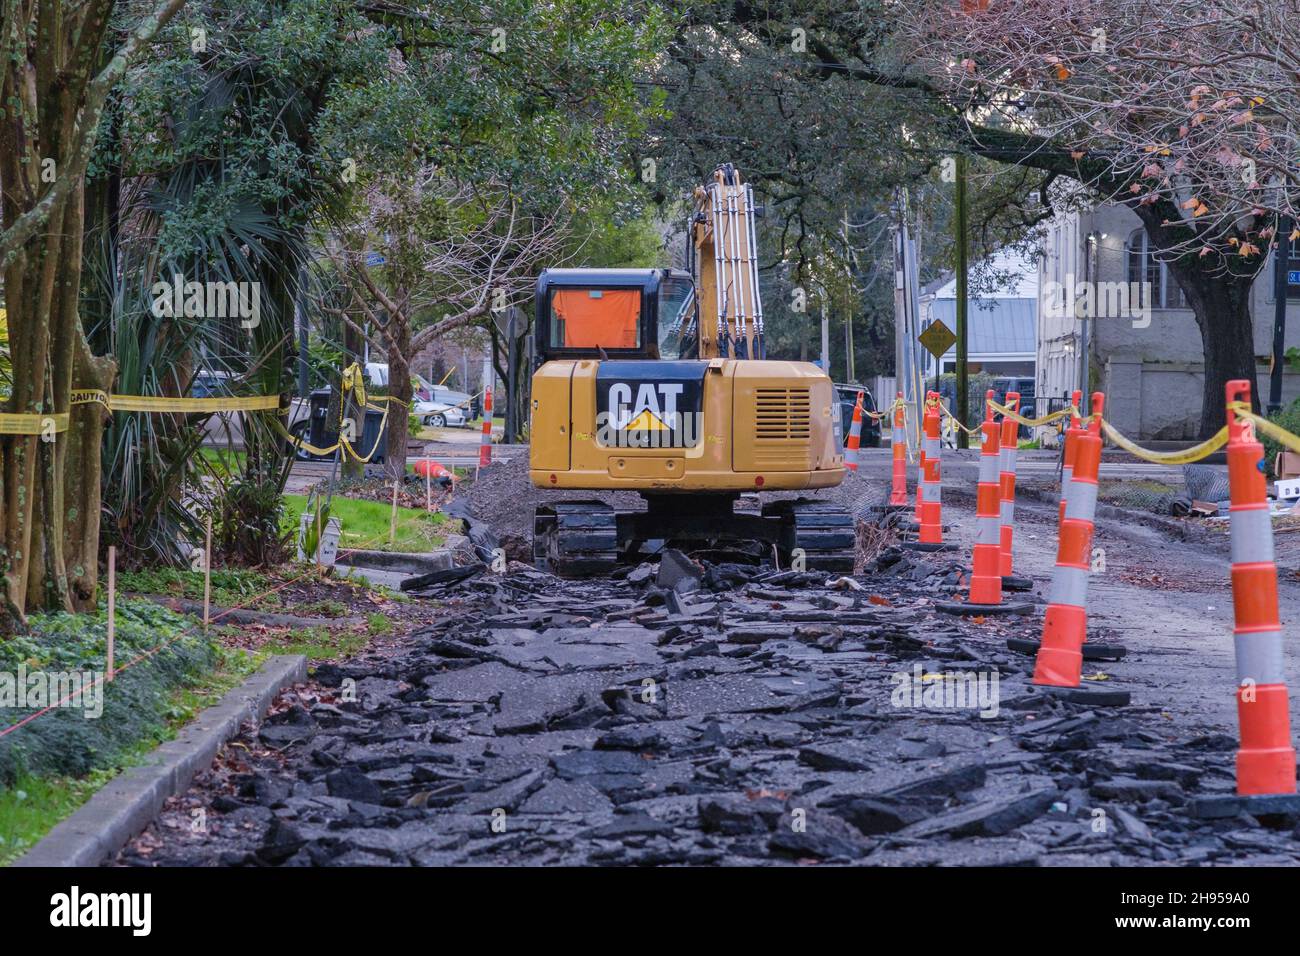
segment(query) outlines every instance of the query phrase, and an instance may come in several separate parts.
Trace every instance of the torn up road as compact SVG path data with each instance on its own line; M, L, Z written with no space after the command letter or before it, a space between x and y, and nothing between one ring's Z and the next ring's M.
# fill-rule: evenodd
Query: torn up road
M1107 668L1118 680L1141 675L1133 706L1107 710L1045 697L1028 683L1033 660L1007 651L1006 637L1035 634L1042 607L1020 617L963 619L940 614L933 605L959 586L969 555L904 552L885 538L857 577L697 562L677 553L601 581L564 581L521 564L430 590L430 627L410 635L400 654L363 655L342 666L326 665L238 741L115 860L123 865L743 865L811 862L864 865L1092 865L1292 863L1300 857L1293 824L1245 817L1200 822L1186 812L1190 796L1232 793L1234 741L1219 723L1170 718L1157 667L1139 652ZM1043 570L1030 544L1027 571L1042 582Z

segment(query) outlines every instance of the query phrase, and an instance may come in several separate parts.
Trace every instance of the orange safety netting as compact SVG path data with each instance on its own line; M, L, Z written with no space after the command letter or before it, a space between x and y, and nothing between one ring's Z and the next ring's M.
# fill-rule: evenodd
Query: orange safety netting
M566 348L582 348L631 349L639 346L639 323L641 308L641 291L636 289L608 290L566 289L552 291L551 307L553 319L552 346Z

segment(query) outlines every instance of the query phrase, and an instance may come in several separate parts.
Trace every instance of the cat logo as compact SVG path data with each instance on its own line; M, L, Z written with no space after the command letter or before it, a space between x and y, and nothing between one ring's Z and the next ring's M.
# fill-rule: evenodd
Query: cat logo
M678 427L678 400L684 390L681 383L642 383L638 385L634 403L631 384L624 382L616 382L609 387L607 407L610 413L610 426L616 430L671 431Z
M707 363L695 361L607 361L600 364L596 386L596 415L597 444L607 447L648 448L693 448L699 444L702 433L702 408L703 378Z

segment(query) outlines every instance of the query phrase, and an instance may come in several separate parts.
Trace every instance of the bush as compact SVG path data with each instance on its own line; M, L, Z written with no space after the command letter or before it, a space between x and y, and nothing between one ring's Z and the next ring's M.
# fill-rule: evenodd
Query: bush
M1291 405L1272 415L1267 416L1270 421L1296 435L1300 435L1300 399L1296 399ZM1278 442L1259 431L1258 437L1264 445L1266 466L1269 474L1275 477L1274 464L1277 454L1287 449Z
M118 667L139 659L104 687L102 716L91 719L81 707L62 707L46 712L0 740L0 786L11 786L24 772L40 776L83 776L91 772L117 766L145 743L161 739L170 712L172 692L191 683L213 668L218 660L218 647L191 627L190 620L150 601L119 601L115 642L115 659ZM95 614L33 616L31 633L0 642L0 671L15 675L20 664L30 671L91 671L100 676L105 668L107 616L102 611ZM9 728L36 711L32 709L0 708L0 729Z
M240 477L227 484L220 499L218 519L213 528L213 555L232 563L261 566L279 565L287 559L289 541L294 531L281 531L279 518L283 503L279 482L271 479L257 481Z
M979 372L968 375L967 383L968 405L968 419L965 424L970 428L978 428L984 419L984 405L986 393L989 389L994 389L998 376L987 372ZM956 398L957 392L956 373L946 373L940 376L940 391L944 403L955 417L958 413ZM932 380L927 382L926 389L932 388Z

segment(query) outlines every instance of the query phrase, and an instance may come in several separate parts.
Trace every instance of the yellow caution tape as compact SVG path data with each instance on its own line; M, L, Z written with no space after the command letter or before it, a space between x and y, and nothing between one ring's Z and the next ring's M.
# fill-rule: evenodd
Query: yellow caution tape
M1072 415L1079 416L1079 410L1073 406L1053 412L1039 418L1030 419L1007 407L996 402L989 401L989 406L995 413L1028 427L1037 427L1049 424L1055 421L1068 418Z
M364 458L355 451L352 444L343 434L341 429L339 440L329 447L323 448L315 446L303 439L295 436L285 428L280 419L277 417L272 420L272 426L280 435L288 440L295 449L300 449L318 457L326 457L333 454L341 448L347 457L364 464L369 463L378 450L378 441ZM378 431L382 436L391 407L383 396L372 396L372 402L385 401L382 411L383 415ZM368 402L366 408L373 410L381 410L379 406ZM405 405L400 400L392 399L395 403Z
M1103 419L1100 424L1107 437L1116 445L1134 456L1153 463L1172 465L1193 463L1207 457L1225 446L1228 440L1228 430L1226 425L1209 439L1191 448L1179 451L1167 452L1158 452L1143 448L1134 443Z
M1254 413L1249 404L1233 402L1228 407L1242 418L1246 419L1252 423L1258 431L1262 432L1284 446L1294 451L1300 452L1300 438L1284 429L1273 422Z
M888 408L875 412L871 412L864 409L863 415L877 421L892 416L896 409L900 407L903 409L905 423L907 418L906 409L906 404L903 400L895 399Z
M0 434L31 436L65 432L69 429L69 413L51 414L5 413L0 415Z
M343 370L341 378L342 391L346 393L350 391L354 392L356 402L361 406L365 406L367 402L365 383L365 372L358 363L354 362Z
M277 410L280 406L280 397L276 395L267 396L188 398L160 396L111 395L100 390L77 390L72 393L71 405L97 403L114 412L183 412L208 413Z
M941 402L939 402L939 409L950 421L953 425L970 435L974 435L980 433L978 428L973 429L965 425Z

